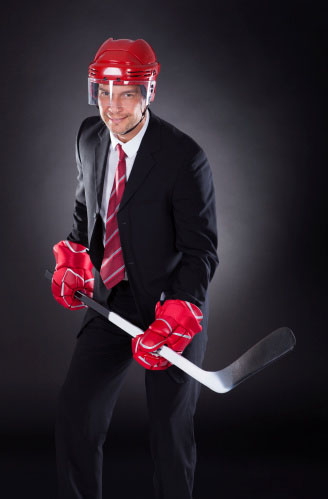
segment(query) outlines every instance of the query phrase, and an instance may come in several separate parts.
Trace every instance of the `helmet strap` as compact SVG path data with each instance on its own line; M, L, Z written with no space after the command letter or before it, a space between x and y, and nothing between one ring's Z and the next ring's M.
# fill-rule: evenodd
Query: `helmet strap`
M125 132L123 133L118 134L120 135L125 135L129 133L135 129L141 122L144 119L146 111L147 111L148 107L148 106L147 104L144 111L143 111L141 119L138 121L136 125L135 125L131 128Z

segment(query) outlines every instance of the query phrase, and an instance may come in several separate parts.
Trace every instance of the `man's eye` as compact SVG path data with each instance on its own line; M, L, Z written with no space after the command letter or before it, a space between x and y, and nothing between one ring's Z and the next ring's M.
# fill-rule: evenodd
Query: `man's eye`
M132 97L133 97L134 94L132 93L125 93L125 96L129 98Z
M103 96L108 96L109 94L109 92L107 91L102 91L99 93Z

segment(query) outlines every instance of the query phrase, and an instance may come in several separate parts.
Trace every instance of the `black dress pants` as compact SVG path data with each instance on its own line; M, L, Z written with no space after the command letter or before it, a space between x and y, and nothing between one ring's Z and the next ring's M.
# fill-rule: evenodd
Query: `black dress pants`
M131 339L126 333L99 315L87 323L79 336L66 379L60 393L57 407L56 426L56 450L58 477L59 499L102 499L102 481L103 447L109 427L113 410L129 366L132 361ZM151 451L154 464L154 476L155 498L160 499L191 499L196 458L196 452L193 425L193 419L200 388L200 384L180 371L174 365L164 371L153 371L145 370L146 393L150 419L150 437ZM201 332L193 340L186 350L186 357L201 366L206 344L206 335ZM142 488L135 496L142 496ZM131 316L125 314L126 318L131 320Z

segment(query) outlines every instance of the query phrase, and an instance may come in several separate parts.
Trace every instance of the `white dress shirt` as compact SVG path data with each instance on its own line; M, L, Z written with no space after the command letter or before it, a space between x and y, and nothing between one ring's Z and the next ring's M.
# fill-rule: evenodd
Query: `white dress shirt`
M147 109L145 123L139 132L132 139L125 143L122 143L110 130L110 135L111 141L105 175L102 202L100 212L101 217L103 221L103 241L104 245L106 236L105 232L108 204L113 185L115 174L119 159L119 155L116 147L119 143L126 155L126 182L129 179L136 156L138 150L149 123L149 113Z

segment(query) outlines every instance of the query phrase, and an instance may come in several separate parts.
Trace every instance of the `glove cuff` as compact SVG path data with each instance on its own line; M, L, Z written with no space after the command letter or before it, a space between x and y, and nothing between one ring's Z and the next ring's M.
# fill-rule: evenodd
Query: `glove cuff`
M200 309L195 305L189 302L180 300L166 300L162 306L158 301L155 310L155 315L156 319L163 319L167 320L170 319L175 321L181 326L192 333L195 334L202 330L200 323L203 318L203 315Z
M92 264L89 256L87 252L87 248L79 243L72 242L67 240L64 240L54 245L53 250L56 262L56 270L57 270L63 267L75 268L76 269L80 268L92 271Z

